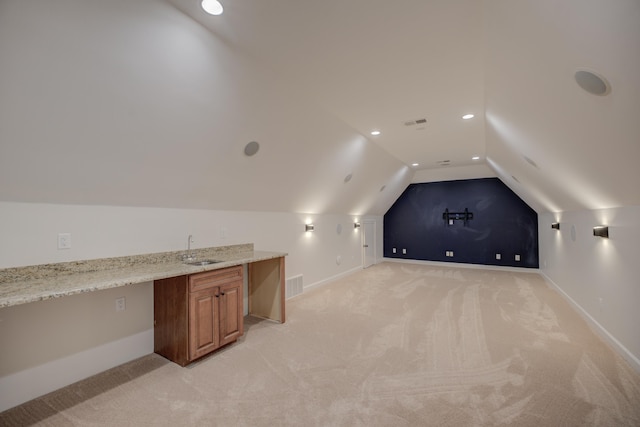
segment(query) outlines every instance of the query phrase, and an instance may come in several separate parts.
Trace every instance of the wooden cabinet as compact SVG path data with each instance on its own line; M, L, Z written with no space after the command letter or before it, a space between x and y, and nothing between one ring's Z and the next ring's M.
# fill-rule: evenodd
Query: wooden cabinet
M243 272L242 265L190 275L154 281L154 351L159 354L183 366L225 345L235 341L243 334Z

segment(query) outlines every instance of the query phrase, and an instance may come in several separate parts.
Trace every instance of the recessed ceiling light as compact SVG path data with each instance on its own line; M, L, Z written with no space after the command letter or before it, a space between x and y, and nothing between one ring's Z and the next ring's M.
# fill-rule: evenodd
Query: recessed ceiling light
M472 157L472 160L478 160L481 158L479 156L476 156Z
M419 166L419 163L412 163L412 166L415 167Z
M376 136L380 135L382 133L378 130L373 130L375 131L371 131L371 135Z
M212 15L221 15L223 12L223 7L219 1L215 0L202 0L201 5L204 10L208 13Z
M474 114L466 114L462 116L462 119L466 120L474 118Z

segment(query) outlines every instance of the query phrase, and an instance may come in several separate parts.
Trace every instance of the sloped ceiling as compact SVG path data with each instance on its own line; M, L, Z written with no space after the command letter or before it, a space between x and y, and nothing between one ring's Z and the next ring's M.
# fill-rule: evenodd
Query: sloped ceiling
M411 181L468 178L496 174L537 211L557 211L640 204L640 172L634 163L640 156L640 122L635 117L640 110L640 3L636 1L433 1L325 0L317 3L286 0L222 0L226 12L217 18L202 14L198 0L30 1L2 0L0 12L0 200L10 201L324 213L383 214ZM606 97L585 94L572 79L577 67L593 68L608 78L614 90ZM253 158L243 155L244 145L258 140L261 149ZM426 125L405 126L406 121L427 118ZM477 116L466 122L459 117L469 111ZM374 128L383 132L378 138L368 134Z
M486 98L487 158L502 180L539 211L562 211L640 205L640 168L638 164L640 155L640 2L632 0L595 1L567 0L518 1L492 0L485 3L486 58L485 62ZM577 69L588 69L603 75L611 84L611 94L604 96L588 94L576 84L573 76Z
M354 0L293 1L289 0L244 0L224 1L225 12L220 19L203 14L198 1L172 0L174 5L199 22L235 50L244 52L282 77L304 97L334 115L408 165L418 163L416 170L439 167L437 161L446 160L454 166L473 165L472 156L484 156L483 26L482 2L471 0L410 1ZM461 117L468 112L479 116L478 120L463 121ZM426 124L404 125L418 119L427 119ZM382 135L370 137L371 130L380 130Z

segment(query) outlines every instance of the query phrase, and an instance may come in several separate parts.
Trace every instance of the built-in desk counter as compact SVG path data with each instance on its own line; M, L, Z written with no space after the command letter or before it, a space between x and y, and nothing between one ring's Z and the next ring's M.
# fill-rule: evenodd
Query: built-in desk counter
M253 244L236 245L193 250L198 259L214 259L222 262L201 266L186 265L180 260L183 251L91 260L0 269L0 308L14 306L54 298L107 289L191 274L234 266L247 264L249 272L249 314L285 322L284 258L286 253L253 250Z

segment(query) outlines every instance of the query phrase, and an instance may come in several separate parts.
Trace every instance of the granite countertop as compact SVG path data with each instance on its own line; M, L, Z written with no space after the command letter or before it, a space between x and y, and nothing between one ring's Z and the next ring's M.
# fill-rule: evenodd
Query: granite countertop
M286 253L253 250L253 244L237 245L193 250L198 260L213 259L222 261L204 266L194 266L186 264L181 260L182 251L72 262L0 269L0 308L12 306L81 293L101 290L172 277L186 275L286 256Z

